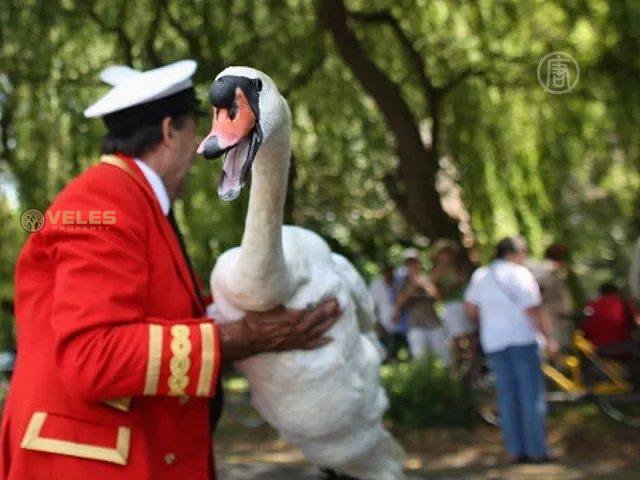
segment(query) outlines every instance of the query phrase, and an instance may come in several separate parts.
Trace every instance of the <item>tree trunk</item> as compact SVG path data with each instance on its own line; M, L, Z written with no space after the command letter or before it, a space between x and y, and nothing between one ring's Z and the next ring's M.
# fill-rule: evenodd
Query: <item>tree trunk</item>
M368 94L373 98L384 117L395 139L395 152L399 160L396 172L385 178L385 185L389 194L408 223L419 232L432 239L445 238L461 241L457 222L444 211L436 187L436 176L439 170L438 159L438 144L441 96L439 90L434 89L433 94L429 99L433 117L432 144L426 147L422 141L418 122L401 92L400 87L391 80L367 55L348 23L348 13L342 0L321 0L319 7L319 18L331 35L338 51Z

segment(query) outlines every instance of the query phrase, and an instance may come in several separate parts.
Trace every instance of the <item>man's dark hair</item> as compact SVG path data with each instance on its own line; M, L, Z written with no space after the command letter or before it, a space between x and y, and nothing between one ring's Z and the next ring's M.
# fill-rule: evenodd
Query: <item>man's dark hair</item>
M143 126L130 134L125 135L109 132L102 138L101 147L102 154L112 154L120 152L133 157L140 157L147 153L157 146L162 140L162 120L155 124ZM185 127L188 117L193 115L191 112L170 117L173 119L173 126L176 130L180 130Z
M523 237L519 236L512 237L508 237L504 238L498 242L496 249L496 258L501 259L506 257L511 254L523 253L527 251L527 242Z
M390 273L394 273L395 269L393 265L389 263L383 263L380 268L380 272L383 274Z
M568 261L569 255L569 250L567 246L563 244L558 243L554 243L547 248L545 252L545 259L552 260L560 262L564 262Z
M619 290L617 286L611 282L607 282L602 284L599 288L599 293L602 295L608 295L615 294L619 292Z

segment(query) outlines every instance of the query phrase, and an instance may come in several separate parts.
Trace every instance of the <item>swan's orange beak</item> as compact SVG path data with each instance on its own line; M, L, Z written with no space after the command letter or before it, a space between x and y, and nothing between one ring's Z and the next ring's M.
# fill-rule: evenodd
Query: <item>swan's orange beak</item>
M236 146L253 131L256 124L256 117L252 109L246 96L240 87L236 87L234 101L230 108L218 108L214 106L212 108L213 113L212 128L210 132L203 140L197 149L197 153L205 156L205 158L212 159L216 158Z
M210 86L209 99L212 106L213 117L211 130L196 151L210 159L224 155L223 167L218 185L218 194L221 199L228 201L236 199L239 195L248 178L254 160L262 142L263 137L260 121L259 97L262 86L261 81L240 76L223 76L216 79Z

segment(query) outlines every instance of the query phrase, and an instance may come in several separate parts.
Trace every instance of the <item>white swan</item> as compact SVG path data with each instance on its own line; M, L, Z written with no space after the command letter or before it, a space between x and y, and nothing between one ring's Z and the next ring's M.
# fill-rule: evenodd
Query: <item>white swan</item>
M281 304L298 309L313 305L326 298L337 297L342 310L341 317L327 334L334 339L329 345L316 350L260 354L236 364L249 380L254 406L269 423L277 429L283 438L299 447L308 460L318 466L365 480L402 480L403 451L382 425L382 415L388 404L379 376L381 348L373 332L372 302L364 282L353 266L343 257L332 253L324 240L311 231L292 226L281 226L290 158L290 138L291 124L289 107L271 79L262 72L246 67L229 67L217 76L210 89L210 99L215 111L212 130L197 150L210 159L227 152L217 193L225 200L236 199L251 169L252 178L249 204L241 246L225 252L218 260L212 272L210 281L216 304L216 318L220 321L233 321L242 317L245 311L263 311Z

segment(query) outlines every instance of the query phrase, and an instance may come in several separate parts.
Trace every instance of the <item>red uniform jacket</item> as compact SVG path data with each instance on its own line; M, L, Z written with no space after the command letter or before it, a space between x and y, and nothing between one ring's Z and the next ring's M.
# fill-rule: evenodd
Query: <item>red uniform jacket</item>
M44 229L31 234L18 259L15 278L18 358L0 432L0 479L5 480L213 479L209 397L214 395L221 362L218 327L205 316L201 300L195 289L176 236L141 171L130 158L106 156L101 163L88 169L63 190L46 212Z
M632 331L632 324L634 320L635 311L629 302L623 297L617 294L605 294L594 300L589 302L586 309L590 314L584 322L582 326L586 338L592 342L596 347L600 347L630 340Z

